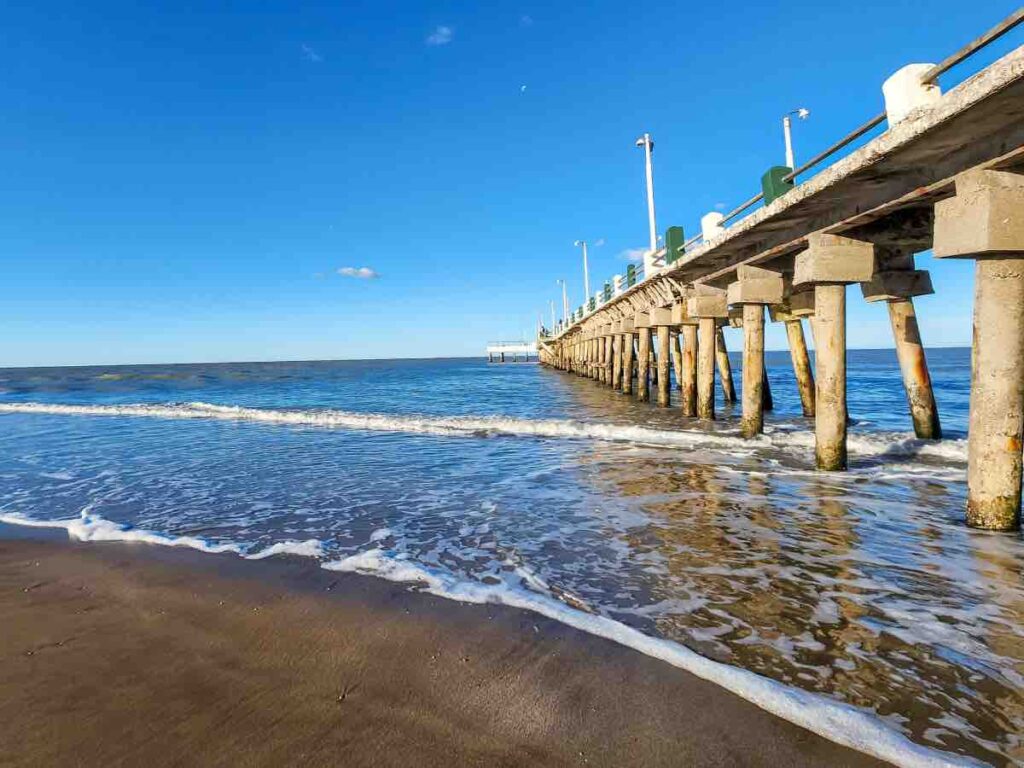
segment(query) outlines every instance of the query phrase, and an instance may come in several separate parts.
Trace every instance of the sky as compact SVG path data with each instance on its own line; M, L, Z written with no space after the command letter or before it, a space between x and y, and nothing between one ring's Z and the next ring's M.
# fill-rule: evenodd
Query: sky
M658 229L680 224L691 236L707 211L731 208L757 192L763 170L784 160L780 116L802 106L812 114L793 128L798 163L881 111L883 80L908 62L937 62L1015 10L1015 3L950 0L843 3L401 2L54 2L7 3L0 40L0 366L455 356L482 355L486 341L530 335L567 279L572 307L583 300L581 259L574 240L589 240L593 284L624 271L628 256L648 239L643 156L633 141L645 131L653 134ZM937 294L916 301L925 345L969 345L973 264L935 260L924 254L918 267L930 269ZM892 347L885 306L863 302L854 286L849 297L849 346ZM1023 41L1020 28L940 81L947 89ZM785 348L785 331L769 325L767 348Z

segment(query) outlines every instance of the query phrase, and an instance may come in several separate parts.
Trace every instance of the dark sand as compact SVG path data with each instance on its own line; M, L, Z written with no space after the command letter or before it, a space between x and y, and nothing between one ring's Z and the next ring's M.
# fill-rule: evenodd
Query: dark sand
M562 766L863 766L880 764L779 719L716 686L659 661L521 610L453 603L373 578L329 573L306 561L288 558L257 563L177 549L128 544L78 544L52 540L0 538L0 766L320 766Z

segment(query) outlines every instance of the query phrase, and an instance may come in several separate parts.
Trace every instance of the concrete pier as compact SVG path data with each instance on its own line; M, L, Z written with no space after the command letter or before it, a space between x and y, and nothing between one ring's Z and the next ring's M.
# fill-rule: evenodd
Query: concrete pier
M967 524L981 528L1006 531L1019 528L1021 513L1022 449L1024 442L1024 174L983 170L964 173L955 180L956 196L935 204L934 255L938 258L975 258L972 374L969 423Z
M676 386L676 391L682 391L683 370L682 347L682 330L671 334L672 363L675 376Z
M586 365L582 345L610 323L617 338L604 347L606 381L610 352L612 385L633 392L636 336L640 334L641 398L653 378L663 405L673 348L682 414L714 419L715 369L720 364L726 400L736 397L724 344L720 346L718 326L730 318L725 291L746 268L767 270L792 279L779 303L767 303L773 321L784 322L803 414L815 418L815 461L820 470L842 470L847 464L846 321L847 286L858 282L867 301L885 301L915 434L922 439L939 439L941 427L914 301L932 291L928 273L914 268L913 254L931 249L936 257L976 259L967 515L969 525L1008 530L1020 526L1024 427L1024 101L1024 45L1003 56L943 93L926 65L906 66L883 87L887 127L830 165L802 172L784 192L756 208L757 197L725 218L720 212L703 216L698 237L653 253L642 271L630 271L628 280L614 279L612 294L597 294L552 336L545 334L545 362L580 374ZM745 301L734 307L733 324L744 326L744 434L757 434L770 403L763 353L764 302ZM810 319L817 367L812 371L802 318ZM658 333L657 365L651 370L650 333ZM651 314L671 306L670 324ZM634 318L660 320L634 329ZM759 355L761 398L756 398Z

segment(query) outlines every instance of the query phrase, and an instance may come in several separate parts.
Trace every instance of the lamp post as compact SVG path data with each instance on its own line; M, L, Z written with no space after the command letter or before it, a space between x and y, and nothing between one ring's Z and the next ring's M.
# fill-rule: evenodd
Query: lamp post
M561 285L562 289L563 313L563 326L567 326L569 314L569 304L567 296L567 288L565 280L559 279L555 282Z
M555 331L556 321L555 302L550 300L551 324L551 331L553 335Z
M583 240L576 240L574 245L578 247L582 247L584 286L584 302L588 301L590 294L589 281L588 264L587 243Z
M645 133L635 141L635 145L644 150L648 215L649 223L649 252L645 259L645 276L651 273L653 266L653 255L657 250L657 234L655 216L655 208L653 184L653 175L652 156L654 144L649 133Z
M808 109L801 107L786 114L783 118L783 123L786 157L786 164L792 171L796 167L792 144L791 127L791 117L795 115L802 120L807 118L810 113Z

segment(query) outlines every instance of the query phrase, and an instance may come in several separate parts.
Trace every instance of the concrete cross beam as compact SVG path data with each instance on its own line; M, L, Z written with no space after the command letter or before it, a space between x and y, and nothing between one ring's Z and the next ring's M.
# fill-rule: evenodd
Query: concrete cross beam
M697 318L692 317L688 314L685 301L671 306L671 315L672 325L681 326L696 326L698 322Z
M742 265L737 270L737 280L729 285L727 291L727 301L729 305L758 304L777 304L783 301L784 293L784 282L781 274L771 270L748 265Z
M1021 526L1022 443L1024 439L1024 175L1004 171L972 170L955 177L956 196L936 203L934 255L939 258L972 258L976 260L968 453L968 494L966 520L970 526L1007 531Z
M649 329L651 326L649 311L638 311L633 318L633 328L637 330L645 329Z
M934 293L929 272L925 270L889 270L876 273L871 281L860 284L865 301L871 302L900 300Z
M965 258L996 257L1020 253L1024 242L1024 176L1012 172L988 170L972 170L955 177L956 196L936 203L933 254L936 258Z
M796 256L793 286L824 283L837 284L867 282L872 279L875 267L875 246L871 243L840 236L823 233L812 233L807 240L807 249Z
M649 321L652 326L657 327L673 326L672 317L672 309L668 306L649 309Z
M686 309L689 316L699 319L712 318L728 319L727 294L725 290L702 284L696 284L692 294L687 298Z

